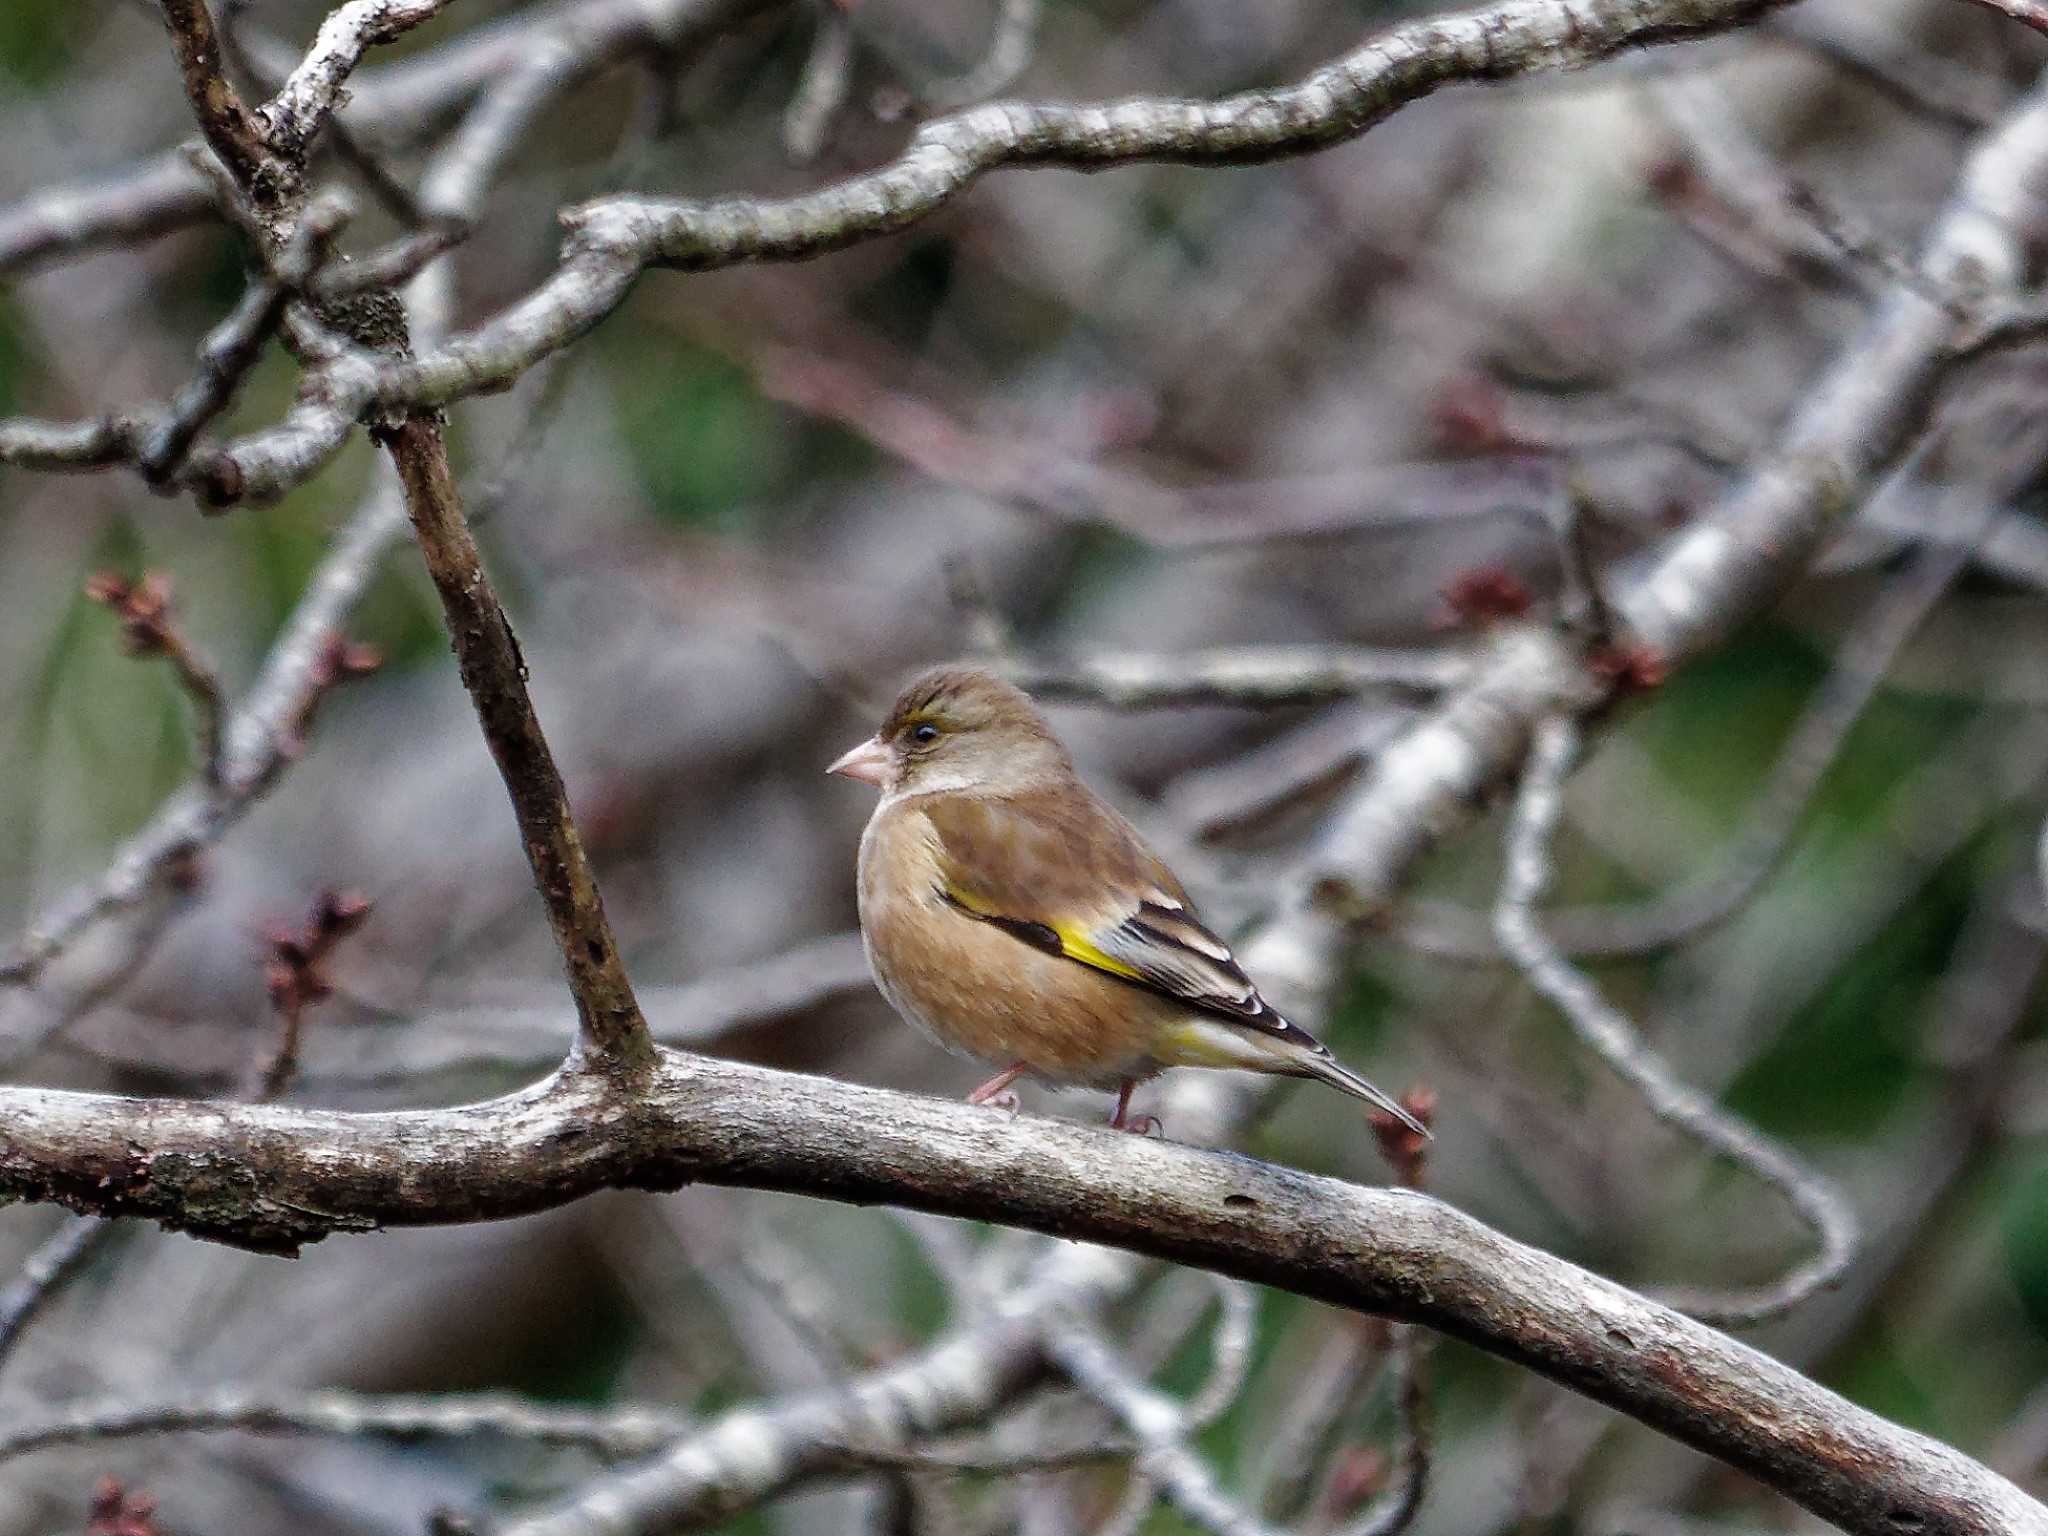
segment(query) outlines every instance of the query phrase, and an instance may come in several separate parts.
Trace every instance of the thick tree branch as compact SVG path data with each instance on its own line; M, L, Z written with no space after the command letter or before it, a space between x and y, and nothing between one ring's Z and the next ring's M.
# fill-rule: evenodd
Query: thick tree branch
M1221 648L1172 656L1110 651L1070 660L1003 657L994 666L1018 686L1044 698L1096 702L1123 709L1213 704L1274 705L1308 703L1380 689L1433 693L1458 684L1470 670L1469 659L1452 651L1397 650L1325 645L1263 645Z
M354 1115L286 1107L133 1101L36 1089L0 1089L0 1194L153 1219L234 1243L285 1251L334 1231L484 1219L540 1209L610 1184L667 1189L688 1182L746 1185L986 1219L1127 1248L1433 1327L1539 1371L1741 1468L1846 1528L1877 1533L2048 1533L2048 1512L1963 1455L1889 1424L1716 1331L1408 1191L1366 1189L1218 1153L736 1064L665 1054L629 1092L601 1074L570 1069L525 1094L453 1110Z

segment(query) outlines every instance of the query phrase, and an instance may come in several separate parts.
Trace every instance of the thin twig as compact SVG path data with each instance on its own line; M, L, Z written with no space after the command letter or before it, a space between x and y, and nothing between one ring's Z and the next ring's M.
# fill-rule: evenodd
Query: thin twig
M68 1217L62 1226L35 1249L0 1295L0 1369L27 1330L68 1279L77 1274L115 1228L112 1219L98 1216Z
M994 25L986 52L973 67L953 78L931 82L920 90L925 104L946 111L988 98L1007 88L1029 64L1034 53L1044 0L998 0Z
M0 1431L0 1463L51 1447L175 1433L243 1433L320 1435L412 1442L431 1439L500 1436L538 1444L569 1446L612 1457L648 1454L690 1433L696 1424L688 1414L652 1407L581 1409L504 1396L382 1396L325 1390L289 1395L228 1390L177 1401L137 1403L132 1397L74 1404L46 1417L19 1422Z
M335 108L350 74L370 47L391 41L436 15L450 0L349 0L325 16L312 47L273 98L255 113L268 151L301 164L309 146Z
M1772 1285L1726 1296L1689 1296L1680 1303L1692 1314L1726 1324L1750 1324L1780 1315L1839 1279L1857 1254L1858 1226L1854 1213L1831 1182L1803 1166L1780 1145L1718 1108L1712 1101L1678 1079L1641 1038L1625 1014L1606 1001L1589 979L1570 965L1545 934L1533 908L1551 878L1550 844L1561 808L1563 785L1578 753L1579 730L1568 718L1554 717L1539 725L1510 825L1505 870L1494 918L1497 942L1535 990L1561 1012L1576 1034L1641 1098L1654 1115L1714 1152L1729 1158L1780 1193L1814 1233L1819 1251Z
M305 922L300 928L281 927L270 934L271 954L265 968L266 990L282 1027L272 1056L250 1077L249 1097L256 1102L271 1102L281 1095L298 1070L301 1031L306 1010L329 998L334 990L324 968L339 942L362 926L371 913L370 902L354 892L322 891Z
M1291 1520L1299 1515L1316 1493L1316 1482L1344 1424L1376 1380L1368 1365L1384 1344L1386 1328L1379 1322L1337 1317L1289 1391L1276 1427L1263 1436L1264 1468L1260 1481L1262 1505L1274 1519Z
M2001 90L1991 76L1964 69L1929 49L1918 49L1909 56L1899 56L1880 44L1845 35L1824 25L1817 16L1799 10L1766 19L1758 28L1759 34L1801 49L1855 79L1904 110L1954 131L1977 134L1994 124L2002 108Z
M854 57L854 34L851 9L837 0L815 0L815 32L798 83L783 114L782 135L786 153L795 164L809 164L820 154L832 124L849 98Z
M396 495L379 489L339 533L273 645L260 674L222 730L223 766L217 777L203 771L167 801L145 827L124 843L105 872L39 911L0 967L0 989L31 986L49 963L96 924L138 905L165 876L187 866L192 854L217 839L274 785L303 743L297 731L313 702L340 679L330 665L334 639L363 595L378 562L405 527L403 507ZM10 1041L0 1056L11 1060L26 1043Z
M148 573L133 582L103 571L86 581L85 596L113 611L121 619L123 649L131 656L161 656L169 662L193 709L200 775L208 784L220 785L226 768L224 733L225 696L214 667L195 647L172 616L170 581L159 573Z
M162 417L139 446L135 459L147 483L166 488L198 434L226 407L238 385L282 321L289 300L308 285L325 260L328 246L354 212L348 201L335 193L315 199L275 259L250 283L236 309L206 336L198 352L199 371L171 400Z
M1688 165L1736 216L1772 247L1804 267L1829 266L1871 291L1883 284L1916 286L1933 302L1963 308L1960 293L1940 291L1921 275L1911 258L1859 218L1828 205L1813 189L1792 179L1743 129L1734 104L1711 80L1697 74L1669 76L1653 84L1651 99L1687 147Z
M1047 1334L1047 1350L1060 1369L1088 1394L1106 1406L1139 1445L1135 1476L1152 1484L1196 1528L1213 1536L1273 1536L1272 1529L1230 1498L1219 1486L1212 1468L1188 1444L1191 1427L1186 1409L1141 1381L1090 1324L1071 1315L1055 1321Z
M1757 792L1745 808L1734 843L1716 854L1713 868L1666 893L1639 903L1553 907L1541 914L1548 941L1566 956L1605 958L1646 953L1698 938L1736 915L1779 866L1804 820L1816 787L1835 761L1856 723L1879 692L1897 656L1968 562L1975 541L1965 538L1923 547L1859 617L1838 648L1831 670L1786 738ZM1420 899L1403 905L1401 939L1430 954L1483 959L1500 953L1486 915Z

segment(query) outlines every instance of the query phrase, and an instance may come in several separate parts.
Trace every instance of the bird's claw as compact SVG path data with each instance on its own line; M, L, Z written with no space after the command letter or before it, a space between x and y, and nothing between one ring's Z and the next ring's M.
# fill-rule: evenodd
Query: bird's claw
M1157 1137L1164 1139L1163 1125L1159 1118L1148 1114L1132 1116L1118 1128L1127 1133L1143 1137Z
M981 1106L1002 1112L1013 1117L1019 1113L1021 1106L1020 1098L1015 1091L1005 1089L973 1102Z

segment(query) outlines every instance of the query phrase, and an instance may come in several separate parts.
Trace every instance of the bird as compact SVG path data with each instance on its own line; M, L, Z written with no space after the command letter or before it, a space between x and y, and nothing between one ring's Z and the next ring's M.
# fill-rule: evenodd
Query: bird
M1113 1128L1149 1131L1149 1118L1128 1115L1134 1088L1170 1067L1230 1068L1318 1080L1390 1114L1418 1135L1430 1134L1399 1102L1339 1062L1325 1046L1268 1004L1224 940L1203 922L1183 885L1126 820L1083 782L1069 753L1025 692L986 669L951 664L926 671L906 685L877 732L832 762L826 772L874 786L881 795L860 840L857 871L858 912L867 962L880 992L899 1014L942 1046L1001 1069L969 1095L969 1103L1015 1102L1008 1091L1019 1078L1116 1092Z

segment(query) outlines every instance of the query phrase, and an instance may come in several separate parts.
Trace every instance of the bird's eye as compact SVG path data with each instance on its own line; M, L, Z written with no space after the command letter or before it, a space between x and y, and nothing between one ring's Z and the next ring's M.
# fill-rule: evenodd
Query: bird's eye
M919 744L929 744L937 739L940 733L939 728L928 721L915 726L911 733L912 740Z

